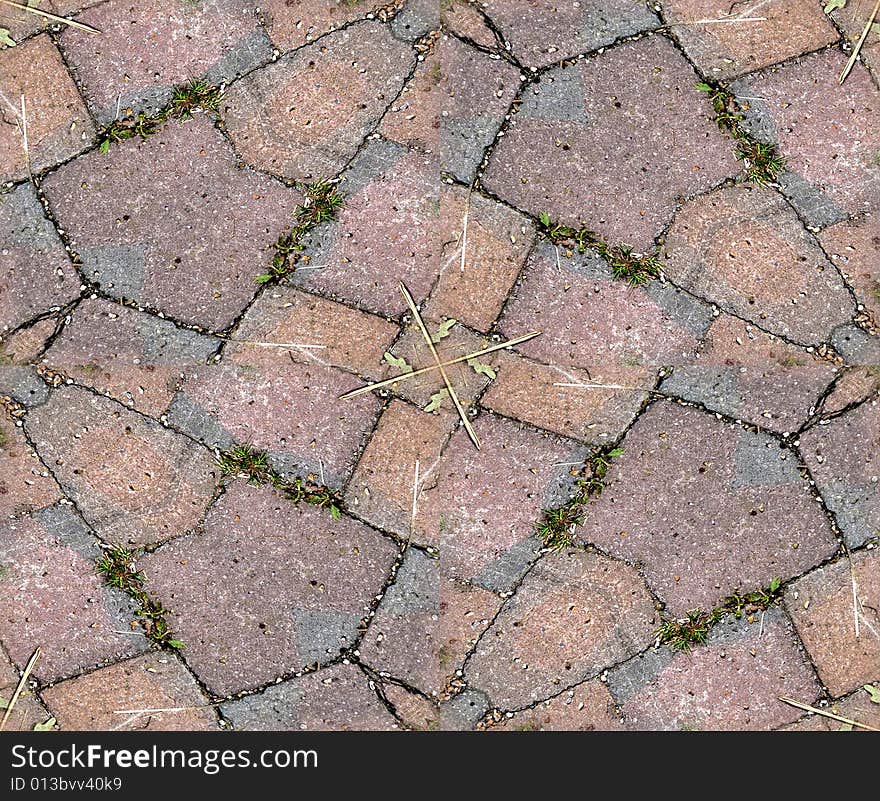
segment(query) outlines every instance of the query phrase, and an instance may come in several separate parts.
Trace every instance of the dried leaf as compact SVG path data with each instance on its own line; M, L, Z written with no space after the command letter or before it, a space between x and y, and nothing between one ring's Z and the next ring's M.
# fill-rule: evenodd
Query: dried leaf
M467 364L473 369L475 373L483 375L487 377L491 380L494 380L497 376L496 371L490 366L477 360L479 359L474 358L468 360Z
M457 319L446 319L439 327L436 334L432 337L432 341L436 344L450 335L452 329L457 323Z
M825 14L830 14L834 11L838 9L844 8L846 6L847 0L828 0L825 5L823 10Z
M434 412L440 408L444 399L450 395L446 388L442 388L435 394L431 395L429 403L424 407L424 411L429 412Z
M871 702L876 704L880 704L880 688L870 684L866 684L862 687L868 692Z
M53 729L56 725L56 721L55 717L51 717L43 723L36 723L33 727L33 731L49 731Z
M383 355L384 360L388 363L404 372L412 372L413 368L407 363L405 359L395 356L389 352L385 352Z

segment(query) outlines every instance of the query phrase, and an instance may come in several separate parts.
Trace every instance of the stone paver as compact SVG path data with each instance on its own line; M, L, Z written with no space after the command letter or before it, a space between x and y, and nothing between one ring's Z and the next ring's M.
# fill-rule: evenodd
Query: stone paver
M64 249L63 244L45 215L31 185L23 184L4 194L0 194L0 254L6 267L0 280L0 331L13 329L37 315L63 306L80 296L80 280Z
M516 55L526 66L539 67L555 63L567 58L611 44L615 39L652 29L658 25L657 19L640 0L582 0L578 2L559 3L552 0L534 0L529 3L528 13L523 13L522 3L515 0L486 0L481 4L487 14L500 29Z
M62 226L67 230L83 263L83 273L112 296L128 298L157 308L181 320L217 330L228 326L255 294L254 278L271 258L269 247L290 225L292 212L301 198L298 193L241 167L227 142L203 114L185 123L172 122L146 141L135 140L111 147L107 153L93 152L50 175L44 183L45 192Z
M226 694L251 689L313 664L327 662L354 643L373 596L381 589L398 549L370 528L349 518L333 519L328 511L304 506L298 510L272 490L238 483L231 486L209 512L201 528L202 534L177 540L137 562L146 575L146 589L172 611L168 622L186 645L187 662L201 680L215 692Z
M0 578L0 601L4 610L0 636L7 653L22 670L37 646L43 649L32 675L40 681L53 681L108 662L131 656L146 650L148 642L133 625L134 610L127 596L104 586L93 566L100 553L95 540L77 515L68 506L54 506L20 520L0 522L0 564L3 568Z
M487 23L478 4L469 0L451 0L451 2L440 5L441 20L446 30L453 32L459 37L464 38L485 48L494 49L499 45L494 33Z
M526 271L508 303L499 323L503 335L512 337L532 331L541 331L542 335L516 348L524 355L560 368L577 367L600 371L630 367L651 367L689 362L713 317L710 307L667 285L655 281L642 288L629 287L626 282L613 280L610 268L593 252L562 259L557 263L554 248L545 243L538 246L526 266Z
M880 212L875 212L856 220L844 222L826 228L820 235L820 240L834 262L845 276L852 287L858 300L876 320L880 320Z
M73 156L87 147L95 131L76 86L66 69L59 52L47 34L41 34L13 48L4 48L0 54L0 89L5 99L0 124L0 180L4 181L27 178L29 162L31 171L38 172ZM25 113L28 135L28 155L25 154L21 123L20 99L23 94L25 98Z
M267 731L388 731L402 728L370 687L367 679L356 667L338 665L272 686L261 693L224 704L221 708L224 717L238 730Z
M50 717L44 706L28 687L22 691L5 727L5 731L15 732L30 731L36 724L45 724ZM7 704L15 692L21 675L19 671L10 661L5 653L0 650L0 696Z
M53 317L41 319L34 323L18 330L13 334L8 334L0 339L0 364L7 365L21 365L36 361L47 341L51 337L55 330L57 322Z
M529 573L516 593L483 636L466 668L466 676L473 686L485 690L495 705L505 710L514 710L547 698L638 652L651 642L658 620L651 597L638 573L630 567L594 553L567 550L546 557Z
M696 409L660 401L633 425L622 444L624 453L613 461L604 493L592 503L579 536L615 556L639 562L649 583L675 616L693 608L712 608L722 599L736 590L748 591L768 586L775 576L788 580L833 554L837 547L830 526L798 470L798 457L767 436L723 422Z
M758 7L747 0L741 0L724 9L714 0L668 0L664 3L665 19L674 29L686 52L706 74L716 79L727 78L756 70L830 44L839 39L839 34L823 12L820 4L807 0L772 0ZM692 24L695 20L726 18L746 17L756 21L738 23Z
M828 339L833 328L846 322L854 314L851 298L839 275L783 198L771 190L740 185L705 195L685 206L666 235L663 253L663 268L668 278L676 284L765 329L803 344L817 344Z
M353 2L338 2L334 0L298 0L294 3L287 0L263 0L261 7L265 14L270 35L277 46L284 51L298 48L348 23L364 17L371 3L360 0Z
M650 652L627 663L609 674L610 687L623 712L627 728L638 730L749 730L773 728L793 721L801 714L798 710L778 700L779 696L793 697L805 703L814 704L820 689L812 670L798 646L790 624L778 610L769 610L764 617L763 626L744 620L723 623L714 630L707 645L687 653L670 654L666 649Z
M833 514L849 546L855 547L880 534L880 452L877 447L880 428L880 402L875 398L831 421L826 425L816 425L802 436L800 450L822 494L824 501Z
M534 707L504 718L496 730L533 731L619 731L623 729L620 714L616 711L614 700L605 684L597 680L591 680L540 703Z
M831 17L843 30L848 40L854 45L860 38L866 24L866 15L871 9L862 8L860 3L850 3L833 11ZM875 80L880 79L880 41L874 37L869 36L865 41L860 53L860 59L871 71L875 77Z
M389 107L378 128L378 132L388 140L422 152L437 153L440 147L442 67L436 49L426 55L423 61L419 62L412 77L404 86L398 99Z
M873 702L867 690L861 689L843 699L830 705L827 709L834 714L858 721L876 729L880 727L880 704ZM823 716L808 714L795 723L783 727L782 731L865 731L858 727L853 727Z
M439 4L431 0L406 0L401 11L394 18L391 25L393 31L396 36L409 41L414 40L426 35L433 30L437 30L439 25Z
M691 365L676 366L671 374L661 385L662 391L687 400L704 404L707 408L779 433L795 431L806 420L818 397L829 386L837 371L831 363L819 359L804 349L789 344L729 315L720 315L709 330L702 349Z
M440 587L440 608L441 644L439 654L439 662L444 680L448 681L461 669L467 654L490 624L502 604L502 599L497 595L485 589L456 580L444 577Z
M3 10L2 21L2 26L8 29L13 40L20 43L27 37L46 29L52 24L50 20L34 14L15 8L9 7ZM41 10L64 16L74 15L81 10L101 3L105 0L41 0L40 6Z
M695 87L698 77L670 43L658 36L611 49L600 58L587 59L570 68L553 71L526 95L510 129L494 151L484 181L487 187L522 209L535 215L546 212L553 219L576 225L582 221L612 244L625 244L647 250L675 213L677 198L702 193L738 171L731 144L717 129L704 96Z
M414 61L412 51L403 43L392 38L387 29L374 21L328 35L320 43L298 51L248 76L231 87L224 100L226 126L236 147L247 162L261 169L293 179L314 181L334 175L355 155L362 140L376 124L401 89L405 78Z
M875 370L868 368L852 367L843 371L832 391L825 399L821 407L823 413L832 414L843 410L852 404L862 402L877 394L880 389L880 377Z
M880 676L880 639L876 636L880 622L880 560L875 551L863 551L852 555L852 562L844 559L813 572L793 583L786 591L785 603L823 683L834 697L840 697L867 682L877 681ZM855 637L854 582L859 605L859 639Z
M880 207L880 168L876 156L880 148L880 132L868 122L880 113L880 97L866 69L857 64L841 88L837 78L847 62L847 55L833 48L743 80L737 90L739 94L758 99L748 101L751 126L761 137L777 143L792 176L784 177L783 184L795 204L808 221L821 226L838 221L842 216ZM823 115L814 114L817 106L823 107Z
M422 696L408 690L399 685L387 682L383 687L383 693L387 701L393 705L396 715L408 729L419 731L432 731L439 728L439 710L437 704L433 703Z
M26 428L44 462L51 468L61 485L99 536L108 541L125 546L158 543L196 527L205 513L219 476L219 468L209 451L108 399L96 396L84 389L65 386L57 390L49 401L28 416Z
M148 0L134 4L126 0L111 0L78 14L77 20L102 31L100 36L68 27L60 38L61 47L90 107L101 124L107 124L117 117L117 109L154 112L170 100L173 86L183 84L194 78L204 78L217 85L271 59L272 46L260 26L252 5L242 0L205 0L197 4L184 0Z
M61 491L54 479L48 472L25 438L21 429L12 424L7 418L0 417L0 519L17 516L23 513L35 511L50 505L61 499Z
M215 731L218 727L215 713L193 678L176 656L163 652L152 652L55 685L43 693L44 700L62 730L165 731ZM143 712L139 710L169 710Z
M567 489L573 482L571 465L582 463L586 455L582 447L538 433L514 422L487 415L476 420L474 428L479 437L491 445L482 451L476 451L464 431L459 429L451 439L441 459L423 485L415 525L428 543L439 546L445 573L451 576L471 581L490 590L510 591L541 545L533 534L533 526L545 508L557 505L567 498Z

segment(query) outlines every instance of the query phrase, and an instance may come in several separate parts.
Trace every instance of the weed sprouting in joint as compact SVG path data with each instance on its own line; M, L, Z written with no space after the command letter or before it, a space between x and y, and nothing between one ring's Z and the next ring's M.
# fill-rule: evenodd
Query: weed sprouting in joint
M125 592L134 600L138 608L136 612L146 636L155 643L161 646L179 650L184 649L184 643L173 637L173 631L169 626L166 619L167 610L159 603L151 599L144 590L144 574L135 568L136 553L117 545L103 550L96 562L96 569L107 585Z
M562 506L545 510L540 521L536 525L536 532L546 548L559 549L572 546L575 542L575 532L577 527L582 524L586 513L586 508L592 499L600 495L605 488L607 473L613 458L622 455L623 450L619 448L612 448L602 450L590 458L576 483L577 493Z
M309 257L303 253L305 247L304 240L307 234L318 225L332 220L345 201L338 191L335 183L330 181L319 181L305 187L306 200L293 212L297 223L291 231L281 235L273 246L273 254L269 271L256 277L257 283L267 283L274 280L282 280L295 271L298 264L308 262Z
M342 502L334 491L312 480L311 476L305 480L298 477L291 479L284 478L271 467L266 453L255 449L248 445L240 445L220 454L218 461L222 474L227 477L244 478L253 485L270 485L286 498L295 504L306 503L327 509L334 519L340 519L342 510Z

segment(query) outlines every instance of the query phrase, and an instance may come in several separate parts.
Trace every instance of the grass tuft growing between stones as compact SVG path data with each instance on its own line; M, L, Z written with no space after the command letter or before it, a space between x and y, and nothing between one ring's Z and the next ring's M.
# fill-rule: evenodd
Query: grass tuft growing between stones
M739 620L744 614L750 616L754 613L769 608L781 595L781 578L775 577L768 587L743 594L736 592L724 599L719 606L709 611L705 611L697 609L687 612L684 618L665 620L657 632L657 639L660 645L667 645L674 651L689 651L692 647L706 644L710 632L714 626L730 614Z
M656 256L635 253L631 247L624 245L608 245L594 232L584 227L574 228L551 220L550 215L543 211L539 216L539 233L555 245L563 244L573 247L583 254L589 249L595 251L611 268L613 277L618 280L625 280L634 286L641 286L661 276L661 268L660 263Z
M588 460L581 476L576 483L577 493L564 504L556 508L545 510L540 521L536 525L536 532L541 539L545 547L555 549L569 547L575 544L575 531L585 518L586 508L592 499L600 495L605 487L605 479L613 458L623 454L623 448L612 448L598 452Z
M222 94L220 87L209 84L201 80L194 79L173 89L171 102L150 116L143 112L114 121L102 131L99 137L99 149L101 153L106 153L112 145L139 136L144 139L162 128L170 119L183 120L189 119L198 110L210 113L216 113L220 105Z
M167 610L159 603L151 599L144 590L144 578L143 573L135 569L136 554L120 546L114 546L103 551L96 563L97 572L102 576L107 585L121 590L130 596L138 606L136 613L147 637L158 645L181 651L185 647L183 642L173 637L173 631L169 626L166 619Z
M720 129L730 135L736 141L736 156L746 165L745 178L760 186L774 183L784 168L785 162L774 145L758 141L744 128L745 117L740 108L733 93L729 89L716 85L702 82L697 84L697 89L707 94L715 114L715 120Z
M344 198L338 191L335 183L328 181L319 181L305 187L306 201L295 209L296 224L292 230L280 236L274 245L274 251L269 271L256 277L257 283L267 283L274 280L281 280L294 272L298 264L308 262L309 258L304 252L305 247L304 240L307 234L318 225L332 220L344 203Z
M240 445L220 454L218 461L223 476L246 479L252 485L270 485L294 504L307 503L328 510L334 519L340 519L342 511L342 502L335 492L326 487L311 480L304 480L298 477L290 480L286 479L272 469L266 453L255 449L248 445Z

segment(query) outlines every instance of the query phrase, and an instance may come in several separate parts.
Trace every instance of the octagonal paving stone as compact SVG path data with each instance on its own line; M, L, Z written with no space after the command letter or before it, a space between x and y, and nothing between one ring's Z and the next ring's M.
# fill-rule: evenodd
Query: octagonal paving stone
M880 116L880 96L864 66L857 64L842 86L838 84L838 77L847 62L847 54L834 48L758 73L733 85L735 94L751 98L747 103L747 121L758 138L777 143L788 170L778 179L800 213L812 224L823 227L844 217L880 207L880 130L870 122ZM824 110L820 116L814 113L819 106Z
M346 517L334 519L327 511L304 505L298 508L272 490L235 482L211 509L198 536L183 537L140 559L137 567L145 572L147 591L171 610L168 619L177 636L186 643L187 662L211 690L222 695L252 689L313 664L330 661L354 643L373 597L380 591L397 554L397 548L368 526Z
M0 412L0 519L14 517L24 513L35 511L55 503L62 497L59 487L28 443L21 430L5 415Z
M880 680L880 594L880 557L875 550L852 553L852 561L842 559L800 578L786 589L785 601L800 636L818 670L819 676L833 697L838 697L855 689L866 683ZM853 582L859 604L859 638L855 637Z
M550 0L527 0L525 12L523 0L486 0L481 5L487 14L500 29L516 56L528 67L541 67L560 62L564 59L608 45L620 38L655 28L659 22L641 0L585 0L561 3Z
M768 435L727 423L696 409L661 400L638 419L622 442L623 454L612 462L604 492L592 502L579 535L612 555L639 563L648 581L673 614L680 615L696 607L710 609L735 590L746 591L768 586L774 577L792 578L832 555L838 547L829 524L798 470L798 456Z
M440 91L439 96L442 112L440 135L440 167L465 183L471 184L482 159L484 150L494 139L520 86L520 75L518 70L503 59L490 57L452 37L444 36L437 45L440 67Z
M4 567L0 581L0 602L4 611L0 633L3 646L16 664L22 669L37 647L43 648L32 675L42 682L53 681L99 665L143 652L150 644L134 626L135 610L129 598L120 591L105 586L94 567L100 552L96 541L79 516L68 506L57 505L15 521L0 520L0 565Z
M703 404L709 409L780 433L796 431L807 419L818 400L837 374L835 366L798 347L789 344L729 315L720 315L712 325L701 350L691 365L676 366L660 386L662 391L683 399Z
M41 363L128 406L156 418L166 411L181 380L205 362L220 345L221 341L177 326L155 315L137 311L117 303L99 299L89 299L82 302L73 313L72 318L42 357Z
M400 91L415 61L414 51L404 43L393 38L386 27L375 21L346 28L324 37L320 42L295 52L235 83L226 94L223 106L225 123L238 152L253 166L291 179L312 181L332 177L351 159Z
M519 423L484 413L474 421L474 429L484 445L481 451L476 450L462 428L453 435L439 463L426 478L417 510L414 540L438 546L445 575L470 581L493 591L510 591L527 568L542 545L534 534L534 525L545 508L556 506L565 499L574 474L587 456L583 446L534 431Z
M469 684L486 692L495 706L505 710L516 710L545 699L577 684L643 649L652 641L658 620L652 599L642 579L633 568L599 554L571 549L552 553L537 563L482 637L464 672Z
M880 534L880 436L880 400L874 398L824 424L816 425L801 436L800 449L825 503L834 515L849 547L857 547Z
M583 223L612 244L628 244L639 250L647 250L673 217L679 198L701 194L739 171L730 140L719 132L704 95L695 88L698 79L691 67L663 36L655 36L613 48L570 67L546 73L524 99L509 130L494 150L482 182L486 187L517 207L536 215L547 212L553 220L577 226Z
M192 529L200 522L211 499L219 476L219 468L208 450L111 400L77 387L63 386L55 391L48 402L29 413L25 426L37 449L64 489L99 536L107 541L126 546L158 543Z
M207 0L196 4L185 0L143 0L135 4L127 0L111 0L77 15L77 20L102 31L100 37L71 27L65 28L59 40L68 64L99 124L106 125L129 109L135 112L153 113L171 99L173 87L195 78L204 78L212 84L221 84L271 59L272 46L260 24L253 4L243 0Z
M666 284L655 281L643 287L631 287L624 281L614 280L607 264L590 251L557 261L554 246L542 242L527 261L524 276L516 286L499 321L499 327L506 338L532 331L541 331L541 336L516 347L523 355L544 363L564 368L573 367L606 371L637 367L647 368L690 362L712 319L712 312L709 306Z
M620 713L616 710L615 702L606 685L598 680L590 680L538 704L534 707L504 718L493 730L534 731L619 731L623 730Z
M802 713L781 701L778 696L794 697L806 703L814 703L821 691L814 673L798 643L790 623L777 608L764 613L763 623L731 619L716 626L710 634L708 643L691 651L673 654L666 649L654 650L635 658L609 674L610 687L624 714L626 727L635 730L767 730L792 722Z
M123 297L155 307L180 320L219 330L229 325L255 294L254 278L271 256L269 249L281 232L289 230L300 194L241 166L227 141L204 114L185 122L172 122L146 140L136 139L113 147L105 154L96 150L48 176L42 185L61 226L68 232L83 263L82 272L113 297Z
M333 222L314 229L307 241L311 269L298 269L291 278L295 284L334 298L339 298L375 313L396 317L408 308L398 286L402 280L418 302L428 295L436 279L439 254L438 229L440 208L435 157L407 150L389 142L371 141L352 164L339 187L346 201Z
M839 34L819 5L811 0L772 0L759 6L749 0L738 0L723 9L717 0L667 0L664 4L664 15L688 55L707 76L718 79L726 79L778 63L837 41ZM727 19L730 24L692 24L697 20ZM733 21L746 16L754 21L739 23Z
M420 550L409 548L393 582L387 590L358 648L361 659L373 669L387 673L426 693L439 693L441 673L440 571L441 567L439 559L430 557Z
M412 76L402 88L400 95L388 109L377 130L386 139L412 149L430 153L438 153L440 144L441 84L442 75L440 59L435 48L424 55L424 59L418 63Z
M93 731L208 731L218 729L216 715L192 676L175 655L161 651L146 654L55 685L41 694L62 730ZM131 714L118 714L131 709ZM140 712L136 710L155 710L151 712Z
M441 254L439 276L426 309L428 314L450 317L479 331L488 331L498 316L505 300L516 280L535 240L535 231L528 219L508 207L458 186L443 185L440 196ZM466 241L462 238L466 214L467 218ZM461 258L464 246L464 267Z
M80 280L56 232L44 215L42 207L31 185L23 183L0 196L0 251L4 264L3 274L0 278L0 332L13 329L39 314L65 306L80 295Z
M713 192L688 203L677 215L665 238L662 256L663 270L672 282L765 329L803 344L817 344L828 340L834 327L848 322L855 310L848 289L811 234L807 231L785 200L770 189L738 185Z
M221 708L224 717L238 730L263 731L385 731L401 729L400 725L382 703L364 675L359 669L351 665L337 665L269 687L260 693L226 703Z
M20 97L24 94L28 133L28 151L31 172L39 172L79 153L91 143L95 129L76 86L71 78L57 49L48 34L41 34L13 48L4 48L0 54L0 91L7 98L11 98L12 110L4 102L4 112L0 120L0 183L28 177L28 163L25 156L20 125Z
M824 229L819 235L820 240L832 259L851 285L858 300L874 318L875 322L880 324L880 211L859 218L842 222Z

